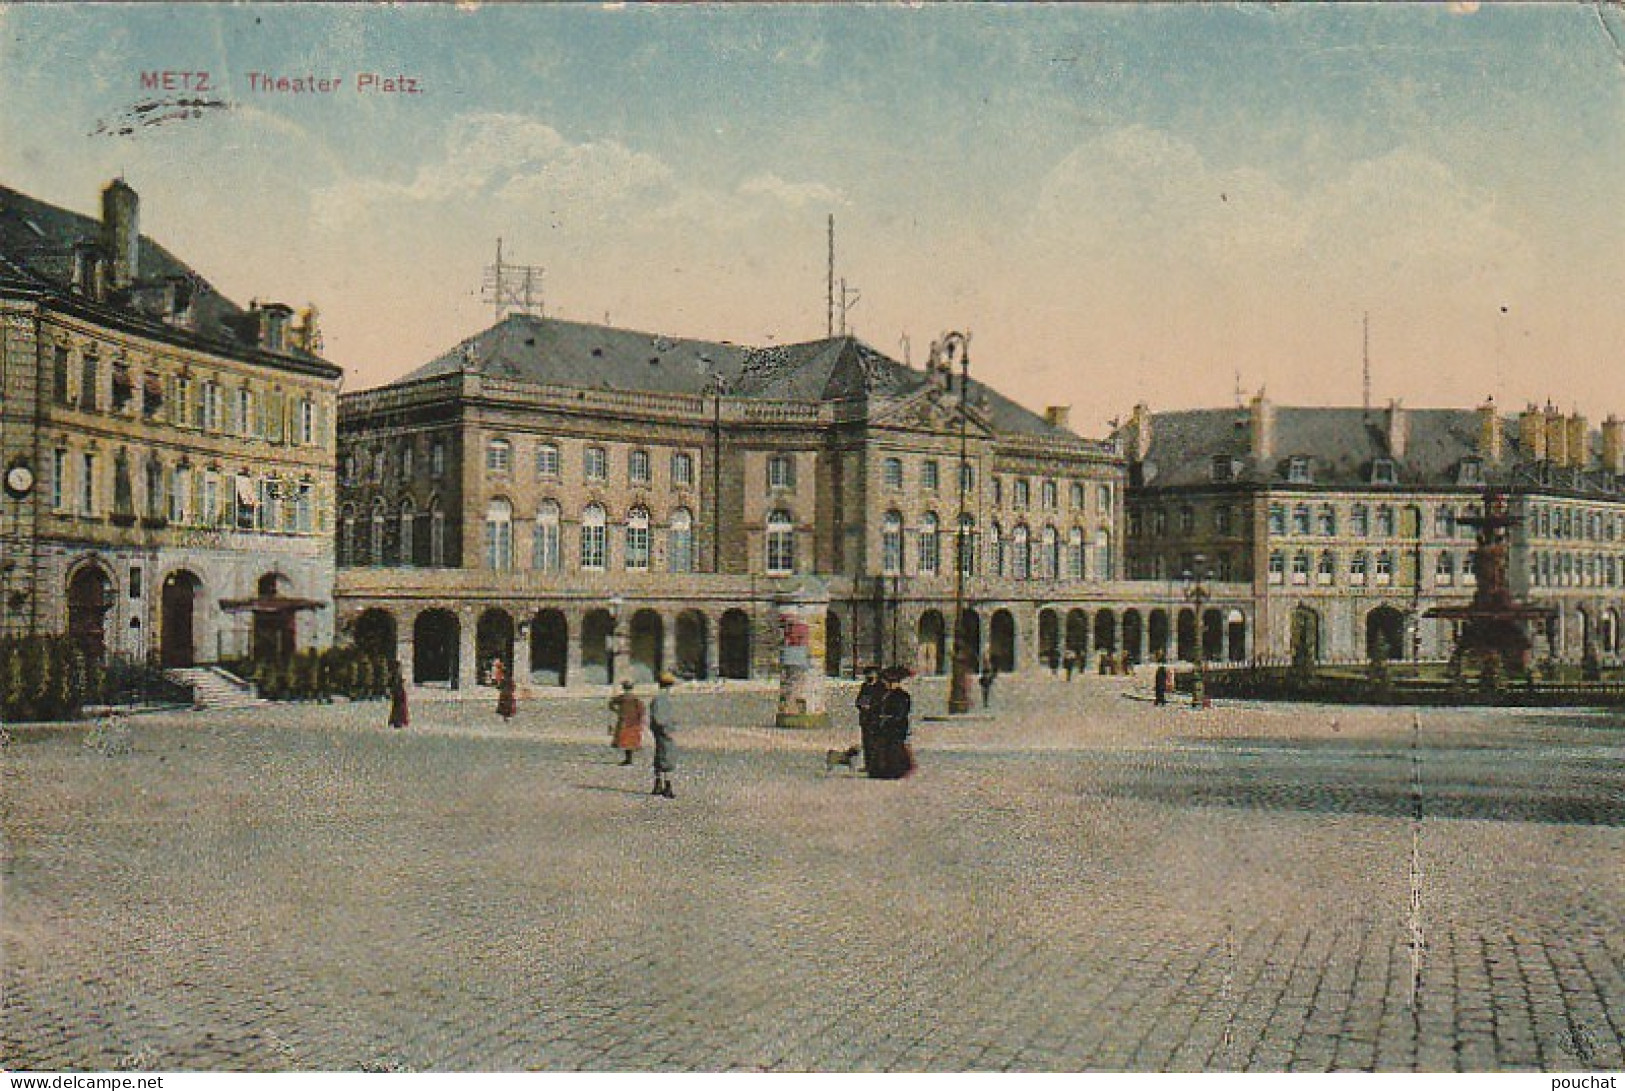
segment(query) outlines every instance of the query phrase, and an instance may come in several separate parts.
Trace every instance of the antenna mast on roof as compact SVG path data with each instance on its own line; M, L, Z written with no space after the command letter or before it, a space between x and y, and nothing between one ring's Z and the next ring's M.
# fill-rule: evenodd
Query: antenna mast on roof
M482 296L493 305L495 321L499 322L509 314L518 313L540 317L544 315L543 283L544 267L505 263L502 253L502 241L500 236L497 241L495 265L485 267L482 285Z
M1369 312L1365 312L1363 316L1362 331L1362 399L1363 421L1369 422L1371 406L1371 375L1369 349Z
M828 219L827 302L827 337L834 338L835 306L835 220L833 214L829 214Z

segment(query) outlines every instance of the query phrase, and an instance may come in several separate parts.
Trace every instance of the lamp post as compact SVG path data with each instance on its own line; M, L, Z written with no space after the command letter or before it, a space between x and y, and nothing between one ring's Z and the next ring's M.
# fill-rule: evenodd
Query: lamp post
M1199 554L1192 558L1193 568L1183 573L1185 598L1194 605L1194 635L1195 675L1192 688L1192 705L1197 708L1205 707L1205 638L1204 607L1209 598L1209 593L1203 581L1205 577L1205 558Z
M952 620L953 638L948 706L949 714L965 714L971 710L973 682L969 650L964 647L965 582L969 545L966 539L966 527L969 465L968 458L968 406L969 336L952 330L933 346L933 366L941 366L951 374L953 358L957 351L960 369L959 411L958 509L955 527L955 594Z
M616 668L617 656L620 651L623 637L622 632L621 617L624 601L618 593L609 600L610 614L612 623L606 650L607 658L607 681L612 687L616 682Z

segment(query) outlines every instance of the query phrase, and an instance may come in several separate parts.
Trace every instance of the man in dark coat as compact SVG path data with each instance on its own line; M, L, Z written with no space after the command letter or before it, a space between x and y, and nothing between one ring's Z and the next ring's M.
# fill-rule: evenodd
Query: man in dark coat
M865 770L872 769L875 760L874 751L875 728L880 703L886 691L886 686L880 679L878 668L871 665L864 669L864 680L859 688L855 702L858 713L861 748Z
M409 723L408 697L399 660L391 663L389 684L390 700L389 727L398 729L407 727Z
M879 704L875 729L875 766L868 769L868 776L877 779L901 779L913 771L915 767L908 741L910 732L911 696L901 685L908 676L908 672L899 667L891 667L881 674L886 690Z
M1159 705L1166 705L1169 674L1166 664L1159 659L1154 676L1154 704Z

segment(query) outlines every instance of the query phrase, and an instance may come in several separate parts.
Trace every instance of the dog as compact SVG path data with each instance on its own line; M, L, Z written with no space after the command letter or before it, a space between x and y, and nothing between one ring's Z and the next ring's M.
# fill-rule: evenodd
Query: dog
M859 769L858 760L862 752L861 747L856 745L843 749L833 749L826 751L825 764L826 775L833 771L835 767L843 765L855 772Z

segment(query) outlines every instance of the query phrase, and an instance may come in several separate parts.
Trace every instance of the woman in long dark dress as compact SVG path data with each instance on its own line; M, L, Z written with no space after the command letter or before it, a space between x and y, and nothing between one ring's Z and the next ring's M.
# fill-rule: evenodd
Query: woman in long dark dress
M499 689L499 698L497 706L497 714L506 720L512 717L517 712L516 697L516 688L513 673L502 668L496 681ZM498 661L497 668L501 669L503 665Z
M901 685L908 676L908 671L892 666L881 675L887 688L880 700L876 717L875 768L868 772L874 779L900 779L910 774L915 766L908 740L910 733L911 696Z
M408 699L402 672L398 661L392 664L390 672L390 700L389 727L398 729L407 727L409 723Z

